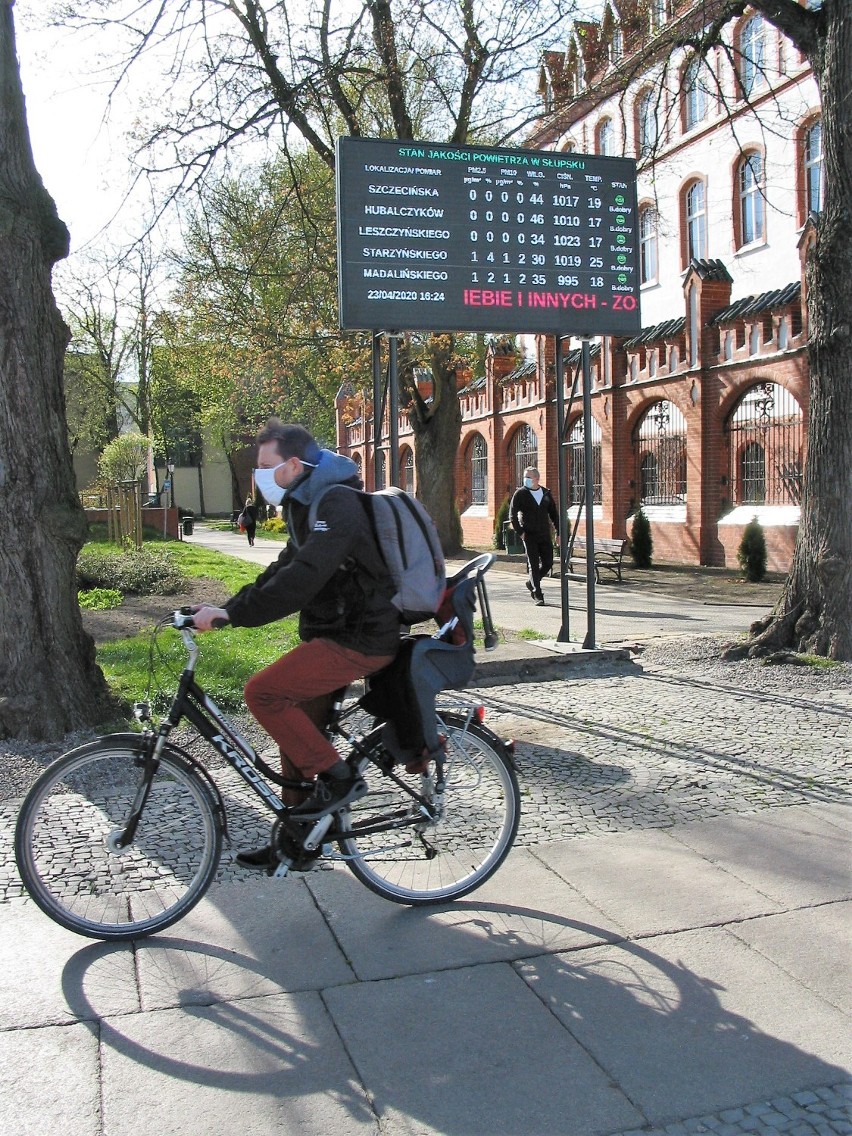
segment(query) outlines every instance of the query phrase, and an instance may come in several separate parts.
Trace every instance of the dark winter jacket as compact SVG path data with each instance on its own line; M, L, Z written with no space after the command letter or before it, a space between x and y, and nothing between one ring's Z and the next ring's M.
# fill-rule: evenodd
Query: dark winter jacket
M559 524L558 512L553 496L545 486L539 486L543 491L541 503L537 503L531 491L525 487L518 488L513 495L510 507L510 518L513 529L522 536L527 535L539 540L551 540L550 521L558 532Z
M291 539L279 557L260 576L224 604L234 626L260 626L300 611L299 634L304 641L322 637L368 655L394 654L399 644L400 628L399 613L390 601L396 590L378 548L364 506L349 492L325 491L329 485L361 486L354 461L323 449L316 469L306 471L289 489L284 506ZM307 530L309 505L323 492L311 533Z
M247 504L240 513L243 523L247 530L256 527L257 521L257 510L254 504Z

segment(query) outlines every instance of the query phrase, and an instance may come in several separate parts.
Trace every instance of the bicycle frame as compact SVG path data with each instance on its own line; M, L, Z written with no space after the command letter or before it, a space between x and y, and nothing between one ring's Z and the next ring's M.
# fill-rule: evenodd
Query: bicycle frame
M115 841L120 847L132 840L160 754L171 732L184 718L220 754L279 821L286 820L292 806L285 805L258 769L261 760L251 744L246 740L209 695L200 687L194 676L199 649L191 630L186 627L178 627L189 658L179 680L178 688L166 718L157 730L150 756L151 760L121 835ZM336 830L330 832L335 817L328 815L319 819L303 839L304 849L314 852L325 837L339 835ZM366 829L370 834L410 827L413 823L411 815L379 815ZM433 817L433 808L422 794L416 792L392 771L390 765L381 771L417 803L425 819ZM358 740L341 727L340 704L336 702L328 732L344 738L358 753ZM314 783L310 781L280 778L283 787L309 790ZM465 727L473 720L474 711L471 707ZM366 750L362 756L365 761L369 759ZM284 874L281 867L275 874Z

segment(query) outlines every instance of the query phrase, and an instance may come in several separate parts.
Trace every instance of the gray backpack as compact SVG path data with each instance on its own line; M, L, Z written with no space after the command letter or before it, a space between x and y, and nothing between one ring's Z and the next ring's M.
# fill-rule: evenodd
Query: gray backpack
M431 618L437 611L446 587L445 563L437 532L433 521L421 503L399 488L393 487L372 493L362 492L350 486L330 486L311 503L308 513L308 530L312 533L320 501L330 488L343 488L355 493L364 504L378 547L397 590L391 601L400 613L401 622L409 625Z

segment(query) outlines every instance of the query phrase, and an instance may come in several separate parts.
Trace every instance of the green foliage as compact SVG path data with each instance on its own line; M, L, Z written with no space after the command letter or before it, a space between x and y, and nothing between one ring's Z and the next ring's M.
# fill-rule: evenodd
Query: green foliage
M641 508L634 514L631 535L631 556L635 567L642 569L649 569L652 564L653 542L650 523Z
M155 550L147 549L124 551L118 551L111 545L108 551L101 551L89 545L82 550L77 562L77 585L80 590L99 588L114 589L123 594L154 595L169 595L185 591L189 582L171 554L165 547Z
M111 588L92 588L78 593L78 603L80 608L84 610L107 610L119 607L123 601L123 596L121 591Z
M281 518L276 516L263 521L258 527L268 534L275 535L286 535L287 527L285 521Z
M121 434L106 445L99 458L98 467L101 480L108 485L123 481L140 480L146 468L148 451L148 439L143 435L136 433Z
M765 535L764 530L755 516L746 526L738 550L737 557L740 568L749 582L760 582L766 577L767 553Z
M509 517L510 499L507 495L503 500L498 510L495 520L494 536L493 541L495 549L505 549L504 526Z

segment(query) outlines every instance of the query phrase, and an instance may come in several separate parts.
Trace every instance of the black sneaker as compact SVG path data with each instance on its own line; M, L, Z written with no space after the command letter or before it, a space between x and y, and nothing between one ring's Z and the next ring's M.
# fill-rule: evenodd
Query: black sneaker
M278 861L271 845L267 845L259 849L238 853L235 858L235 862L241 867L249 870L271 872L277 866Z
M316 820L345 806L368 793L368 788L364 780L357 776L340 779L332 777L326 777L320 774L313 792L303 803L291 809L290 816L295 820Z
M542 592L534 593L535 606L545 606L545 601Z
M527 589L532 596L534 593L534 589L533 585L530 580L526 580L525 585Z

